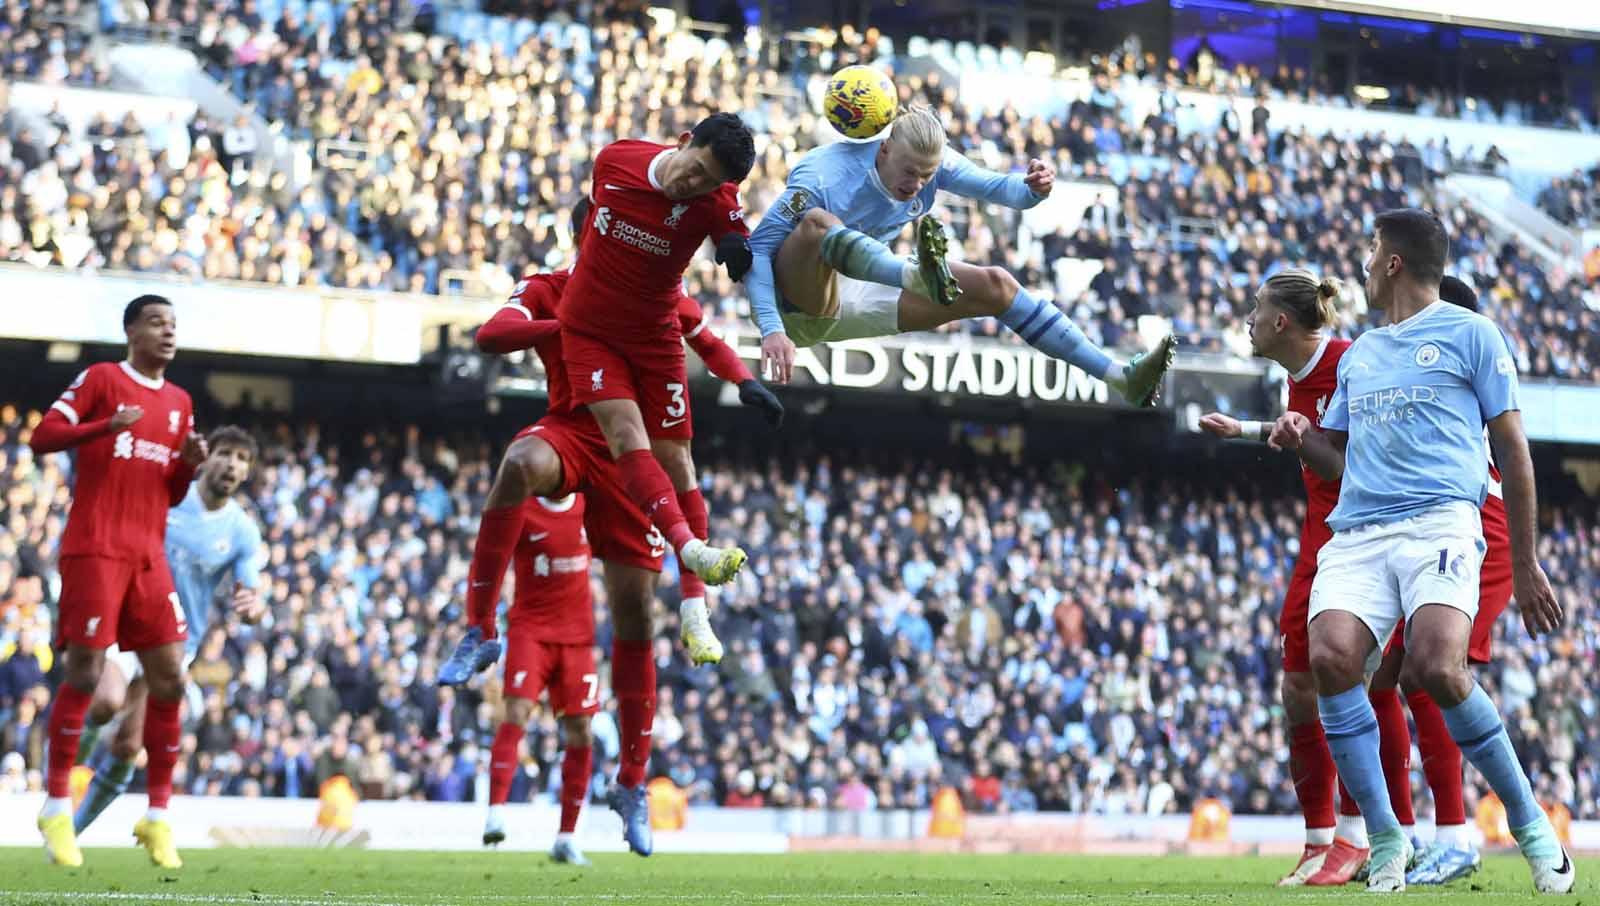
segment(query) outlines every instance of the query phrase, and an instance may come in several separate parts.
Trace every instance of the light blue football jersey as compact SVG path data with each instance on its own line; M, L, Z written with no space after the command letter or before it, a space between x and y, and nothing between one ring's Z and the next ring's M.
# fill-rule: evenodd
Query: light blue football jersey
M218 585L227 577L231 589L232 582L238 582L249 588L257 588L262 560L262 541L259 528L237 501L230 499L218 510L207 510L197 482L191 485L186 498L168 513L165 547L176 589L188 623L188 648L196 651L208 627Z
M1403 322L1367 331L1352 344L1339 363L1337 385L1320 424L1325 429L1349 432L1340 498L1327 523L1336 531L1396 521L1452 501L1465 501L1482 507L1488 487L1485 423L1507 411L1519 409L1516 361L1502 334L1487 317L1438 300Z
M1044 199L1027 188L1022 174L1002 174L978 167L953 148L946 145L941 164L933 177L913 199L901 202L892 196L879 177L875 163L882 140L862 143L838 142L808 151L791 170L784 193L775 200L750 238L754 262L746 281L754 317L763 336L784 330L773 270L775 257L783 242L809 209L820 208L839 218L845 226L886 243L894 241L906 224L930 210L939 190L1019 209L1031 208Z

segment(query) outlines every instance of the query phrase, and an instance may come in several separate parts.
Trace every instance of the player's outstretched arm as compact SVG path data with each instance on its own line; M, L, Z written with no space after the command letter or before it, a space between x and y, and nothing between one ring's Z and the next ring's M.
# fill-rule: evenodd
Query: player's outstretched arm
M476 347L487 354L503 355L532 348L535 344L559 335L560 329L558 320L536 320L519 305L508 304L496 312L491 319L480 327L475 337Z
M1513 563L1515 596L1526 628L1533 635L1551 632L1562 624L1566 616L1537 558L1536 541L1537 500L1533 465L1519 410L1511 409L1487 421L1490 439L1501 472Z
M987 201L1024 211L1038 204L1053 191L1055 169L1047 161L1032 159L1025 174L1003 174L977 166L953 148L947 146L938 176L938 188L965 197Z
M1296 452L1306 466L1324 480L1337 481L1341 479L1344 469L1348 433L1338 430L1319 430L1302 413L1286 412L1273 426L1267 442L1272 449Z
M1219 412L1211 412L1199 418L1199 426L1207 433L1222 439L1241 439L1258 442L1266 442L1275 423L1247 420L1240 420Z

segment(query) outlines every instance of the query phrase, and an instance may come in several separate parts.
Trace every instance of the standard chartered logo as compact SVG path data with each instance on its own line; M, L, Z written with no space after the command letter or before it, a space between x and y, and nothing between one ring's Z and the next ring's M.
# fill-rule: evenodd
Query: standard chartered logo
M610 219L610 209L607 207L599 207L596 213L594 223L595 228L601 236L609 235Z

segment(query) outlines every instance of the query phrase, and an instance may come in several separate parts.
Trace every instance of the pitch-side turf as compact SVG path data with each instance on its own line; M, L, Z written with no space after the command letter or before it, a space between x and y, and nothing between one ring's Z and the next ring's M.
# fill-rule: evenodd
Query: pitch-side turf
M187 865L176 873L151 867L142 850L89 849L83 869L63 870L45 864L41 849L0 849L0 904L38 904L42 906L105 906L213 904L275 906L510 906L517 903L648 904L1006 904L1223 904L1241 906L1368 901L1360 888L1276 890L1271 884L1286 867L1284 858L1158 858L1010 855L801 854L784 856L596 855L594 867L580 870L552 864L542 855L523 853L458 853L267 849L192 850L183 854ZM1527 867L1518 857L1493 855L1477 875L1447 888L1413 888L1396 901L1407 905L1552 903L1532 893ZM1580 859L1577 895L1554 902L1600 904L1600 859Z

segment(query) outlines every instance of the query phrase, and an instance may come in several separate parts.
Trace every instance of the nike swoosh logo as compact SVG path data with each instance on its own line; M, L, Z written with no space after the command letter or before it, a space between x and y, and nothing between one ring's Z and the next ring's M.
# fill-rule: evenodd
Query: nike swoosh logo
M603 184L604 188L608 190L619 191L629 191L638 190L633 187L627 187L615 185L607 183L608 184Z
M682 418L672 419L663 419L661 423L661 428L670 428L682 423L686 420L686 417Z
M651 729L641 730L640 733L641 736L651 736L654 730Z
M486 587L492 584L486 581L475 581L472 583L472 587L477 588Z
M528 541L536 543L543 540L549 536L549 532L542 532L528 535Z

